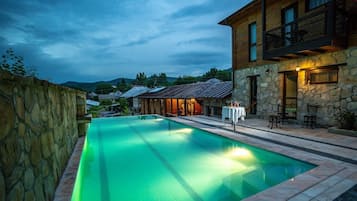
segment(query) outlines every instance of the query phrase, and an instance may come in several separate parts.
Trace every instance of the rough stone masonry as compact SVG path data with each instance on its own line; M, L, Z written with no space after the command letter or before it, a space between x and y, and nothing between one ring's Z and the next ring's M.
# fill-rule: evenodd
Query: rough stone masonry
M57 185L78 138L78 130L77 119L78 113L84 113L85 105L77 103L85 101L85 93L80 91L75 90L49 83L49 82L32 78L15 76L5 71L0 70L0 201L30 201L35 200L40 201L53 200L55 189Z

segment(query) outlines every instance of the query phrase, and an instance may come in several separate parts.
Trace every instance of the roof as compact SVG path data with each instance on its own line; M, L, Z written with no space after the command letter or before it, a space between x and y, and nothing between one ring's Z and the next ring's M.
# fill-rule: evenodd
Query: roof
M199 94L198 98L223 98L228 96L231 95L232 91L232 82L230 81L225 81L227 82L222 82L216 83L210 86L205 90Z
M88 99L87 98L86 103L87 105L98 106L100 105L100 103L96 101Z
M109 100L117 98L112 94L99 94L98 97L99 100Z
M260 0L253 0L241 8L239 9L235 12L218 23L218 24L225 25L230 25L237 19L247 11L255 6L260 5Z
M136 97L149 91L150 89L148 87L142 86L135 86L129 90L121 95L121 97L125 98L129 98Z
M208 80L207 79L206 83L212 83L213 84L214 83L218 83L222 81L216 78L212 78Z
M223 98L231 94L232 92L232 84L231 80L226 82L199 82L197 83L180 85L170 86L158 92L154 93L146 93L139 96L139 98Z
M152 89L148 92L150 93L154 93L162 90L166 88L164 87L159 87Z

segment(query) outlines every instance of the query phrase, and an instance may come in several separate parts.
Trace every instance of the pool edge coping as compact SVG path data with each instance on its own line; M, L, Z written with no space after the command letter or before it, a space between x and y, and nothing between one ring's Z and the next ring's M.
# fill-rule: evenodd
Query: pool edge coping
M333 159L314 153L309 152L306 150L302 150L287 146L278 144L262 139L255 138L224 129L210 125L204 124L202 123L180 118L168 118L171 120L191 126L220 136L235 140L276 153L298 160L316 165L316 167L304 173L298 175L292 178L249 197L248 197L243 200L255 201L262 200L267 201L288 200L300 195L311 188L332 177L344 171L349 171L351 166L356 171L350 174L357 173L356 166L352 164L335 159ZM357 184L357 179L353 179L353 182ZM317 199L311 196L310 200ZM206 127L202 127L203 124ZM274 144L274 146L270 145Z
M245 198L244 200L254 201L261 200L287 200L298 197L313 187L342 172L351 171L351 168L355 170L349 175L356 175L357 169L355 165L340 161L336 159L332 159L327 157L283 145L275 144L271 142L246 136L240 136L232 131L230 131L186 119L168 118L168 119L188 125L221 136L234 140L242 141L244 143L287 156L289 157L316 165L316 167L302 174L300 174L292 178L249 197ZM81 156L85 139L85 135L84 137L79 137L64 172L56 189L54 201L70 201L74 187ZM354 176L354 178L349 180L357 184L357 176ZM311 200L316 199L316 197L311 197ZM203 125L210 128L202 128ZM339 196L344 192L340 192ZM281 153L283 151L286 153Z
M76 178L83 149L83 148L85 141L85 136L83 136L78 138L77 142L69 159L66 167L63 173L59 183L56 189L53 201L70 201L71 199L74 188Z

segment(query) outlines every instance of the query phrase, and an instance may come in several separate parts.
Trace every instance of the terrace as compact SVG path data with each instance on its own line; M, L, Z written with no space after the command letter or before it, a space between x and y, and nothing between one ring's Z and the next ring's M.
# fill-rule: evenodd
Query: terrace
M302 56L307 56L342 48L346 46L346 36L347 32L345 20L346 16L340 7L335 5L333 0L325 5L305 15L290 23L265 31L264 36L264 59L273 60L279 60L295 58Z
M227 137L236 140L259 147L297 159L309 162L318 165L318 167L306 173L302 174L262 192L250 197L245 200L332 200L341 200L349 198L355 198L352 191L356 190L357 178L357 138L328 133L326 129L311 129L301 128L301 126L292 124L284 124L281 128L277 128L272 130L267 127L267 121L258 119L248 119L239 123L236 127L237 132L233 132L233 126L227 122L223 122L219 119L213 117L201 116L188 116L184 117L175 117L169 119L179 122ZM72 167L66 167L69 173L65 173L59 188L56 193L56 201L68 200L71 195L73 184L80 153L80 146L77 146L77 150L71 160Z

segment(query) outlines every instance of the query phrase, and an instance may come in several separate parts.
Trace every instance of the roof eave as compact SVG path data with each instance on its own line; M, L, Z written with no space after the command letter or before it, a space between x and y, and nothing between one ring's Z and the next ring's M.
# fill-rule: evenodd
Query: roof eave
M255 5L258 1L259 0L254 0L252 1L241 8L239 9L235 12L218 23L218 24L222 25L231 26L235 20L234 19L240 14L251 7Z

